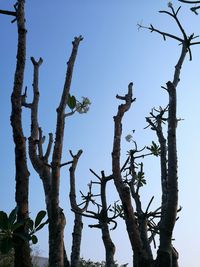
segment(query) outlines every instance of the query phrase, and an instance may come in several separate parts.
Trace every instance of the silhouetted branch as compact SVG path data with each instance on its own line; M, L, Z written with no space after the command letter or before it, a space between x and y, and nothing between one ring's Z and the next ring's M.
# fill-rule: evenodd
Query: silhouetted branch
M60 164L60 167L62 167L73 163L73 161L70 161Z
M44 156L44 160L47 161L48 161L48 159L50 155L53 142L53 134L51 133L49 133L49 140L46 152Z
M12 11L2 10L0 10L0 14L8 15L11 16L15 16L16 18L16 12Z
M88 196L84 196L84 201L83 203L85 204L83 208L80 208L78 204L77 205L76 196L75 178L75 173L78 162L79 159L83 151L81 150L80 149L76 155L71 154L73 153L72 152L70 153L73 157L72 161L71 162L71 166L69 170L70 172L70 192L69 197L70 195L70 201L72 209L72 210L77 211L81 214L86 210L88 206L92 196L91 193L91 186L89 186L89 191L87 195ZM69 164L68 162L67 164Z
M19 19L21 14L22 13L18 12L18 1L14 6L15 11L1 10L0 9L0 14L11 16L12 16L16 17L10 22L13 23L16 21L17 21L17 15Z
M165 32L159 30L155 28L154 28L152 24L150 24L150 27L148 27L138 24L138 28L144 28L148 29L152 32L156 32L163 36L163 37L165 41L167 36L168 37L174 39L178 41L182 44L182 51L181 56L178 63L180 67L181 65L182 67L183 60L188 51L189 53L190 60L192 60L192 55L190 47L191 45L195 45L200 44L200 42L191 42L199 36L194 36L194 34L189 35L189 36L186 34L184 29L177 16L180 9L180 7L175 11L172 4L170 3L169 2L168 6L171 10L171 12L167 11L159 11L160 13L164 13L172 17L176 22L182 34L183 38L181 38L175 35ZM177 85L179 80L175 77L180 75L175 75L174 77L174 81L175 85ZM179 69L180 68L176 66L175 68Z
M200 3L200 1L194 1L182 0L178 0L179 2L191 4L195 4Z
M153 196L150 201L146 209L145 214L147 214L151 204L154 198L154 196Z
M92 169L89 169L92 174L98 178L98 180L102 181L101 180L101 177L95 173Z

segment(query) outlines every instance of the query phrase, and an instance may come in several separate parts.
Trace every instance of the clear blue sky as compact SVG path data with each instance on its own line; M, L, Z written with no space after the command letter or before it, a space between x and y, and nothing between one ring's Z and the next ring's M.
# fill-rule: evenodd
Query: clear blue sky
M80 98L85 95L90 98L92 105L88 115L76 115L67 119L63 155L63 161L70 160L68 150L72 149L75 154L79 148L83 149L84 153L80 160L77 172L77 190L86 190L87 183L93 178L89 172L90 167L98 173L104 169L106 174L111 174L111 156L113 136L113 117L116 113L118 102L115 98L116 93L122 94L126 93L128 83L132 81L134 85L134 95L138 99L124 119L122 153L124 158L130 146L123 138L133 130L137 130L134 136L140 146L147 145L156 138L150 130L142 130L146 126L145 119L152 107L167 104L167 94L159 87L172 78L173 71L180 53L180 48L176 42L172 40L163 41L162 37L144 30L138 31L136 24L141 22L145 25L151 23L162 30L178 34L177 27L169 17L159 14L158 10L167 8L167 1L149 0L138 1L106 0L97 1L91 0L75 0L43 1L35 0L26 2L27 44L27 59L24 86L28 86L28 95L30 102L32 95L32 65L30 61L31 56L37 58L42 57L44 61L40 69L40 123L46 136L49 132L55 133L56 110L63 87L67 61L71 50L71 42L76 35L83 35L84 39L80 46L73 77L71 92ZM200 123L199 113L200 85L199 71L200 63L200 47L193 47L193 61L189 62L188 57L184 64L178 89L178 117L183 118L178 127L179 183L179 190L180 196L179 203L183 208L176 226L174 236L176 240L174 244L180 254L180 267L199 267L198 259L200 233L199 226L200 216L198 211L200 199L199 188L200 184L198 170L200 145L199 141ZM11 129L9 119L11 107L10 102L15 66L17 34L16 25L10 23L10 18L0 15L0 101L1 126L0 137L1 156L0 167L1 171L0 182L0 210L10 211L15 205L14 198L15 191L14 152ZM81 253L86 259L104 260L104 249L102 244L100 231L88 228L87 223L93 222L85 220ZM160 197L160 187L159 164L158 159L145 160L145 169L147 177L147 186L142 189L142 198L146 206L151 196L155 195L155 208L159 205ZM68 167L62 170L61 185L61 205L66 212L67 222L65 233L65 241L69 255L73 222L73 215L70 211L69 202L69 178ZM29 162L29 168L31 172L30 181L30 208L31 216L35 216L37 211L45 208L44 197L41 181ZM111 234L116 245L116 260L121 263L131 262L131 251L123 221L116 230ZM199 24L200 17L192 14L188 6L184 6L180 13L180 18L188 34L195 33L200 34ZM48 255L47 234L47 229L39 233L39 245L42 255ZM24 109L23 116L24 133L28 138L30 131L30 112ZM13 1L0 0L0 9L12 9ZM109 186L109 195L111 200L117 197L114 187ZM179 6L178 1L173 1L175 6Z

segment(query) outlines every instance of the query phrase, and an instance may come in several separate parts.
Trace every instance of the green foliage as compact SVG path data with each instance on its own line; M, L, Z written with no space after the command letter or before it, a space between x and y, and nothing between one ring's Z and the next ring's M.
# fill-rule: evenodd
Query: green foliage
M3 255L0 251L0 267L13 267L14 265L14 252L12 248L8 253L4 254Z
M136 172L135 178L137 182L139 188L140 187L141 187L146 184L145 173L141 170L143 170L143 165L141 162L140 166L141 164L141 169L137 174Z
M94 262L89 259L90 260L84 260L82 257L80 260L80 267L104 267L105 266L105 262L104 261L100 262Z
M112 206L109 210L109 211L114 213L116 215L114 216L119 216L119 217L124 219L124 212L123 205L121 204L116 204L115 202L114 206Z
M6 236L2 238L0 242L0 249L1 253L5 254L9 252L13 247L14 244L11 238L7 236Z
M159 144L158 146L153 140L152 143L150 147L147 146L146 148L151 151L152 154L156 156L159 156L161 151L160 150Z
M6 254L10 252L14 246L14 245L16 241L15 237L17 237L21 239L26 242L32 241L33 244L36 244L38 241L37 236L36 238L35 233L44 227L48 222L48 220L47 219L44 223L42 221L46 215L46 211L43 210L39 211L34 221L29 218L25 221L17 222L17 215L18 207L14 208L9 215L9 217L5 212L1 211L0 212L0 252L4 254ZM23 235L18 231L21 227L26 227L28 232L27 235Z
M40 224L43 219L46 215L46 211L42 210L39 212L38 213L35 220L35 228L37 228Z
M72 95L72 97L69 93L68 100L68 104L69 108L73 110L76 106L76 100L75 96Z
M72 110L72 112L66 115L71 115L75 113L76 112L78 112L80 114L87 113L89 110L89 106L91 105L91 101L86 97L82 97L82 101L78 101L75 96L69 94L68 99L68 104L67 102L68 107Z
M2 211L0 211L0 228L4 230L6 230L8 227L8 217L6 213Z
M80 260L80 267L105 267L106 265L105 261L98 262L94 262L89 259L88 260L84 260L82 257ZM114 266L116 267L120 266L115 262ZM122 266L124 265L119 265Z
M35 244L38 242L38 238L34 235L32 235L31 238L32 243Z

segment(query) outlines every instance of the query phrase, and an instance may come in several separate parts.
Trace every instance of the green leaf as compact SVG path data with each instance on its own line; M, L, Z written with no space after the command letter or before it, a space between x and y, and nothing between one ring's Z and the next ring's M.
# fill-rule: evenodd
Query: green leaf
M0 211L0 229L3 230L7 230L9 226L9 222L8 217L6 213L2 211Z
M149 147L147 147L148 151L149 149L153 155L158 156L160 155L160 149L159 145L158 145L153 141L152 140L152 145Z
M35 226L34 224L35 228L37 228L37 225L38 227L44 217L46 216L46 211L42 210L39 212L38 213L35 220Z
M32 235L31 238L33 244L36 244L38 241L37 237L34 235Z
M141 187L145 185L146 184L146 180L144 179L140 179L138 182L138 186Z
M43 228L46 224L48 224L49 221L48 220L45 222L40 224L35 230L38 231Z
M33 230L34 223L32 219L28 219L27 223L27 227L28 227L30 231L34 231Z
M75 96L72 95L72 97L69 93L68 100L68 104L69 108L73 110L76 106L76 100Z
M136 179L139 180L143 179L144 177L144 172L138 172Z
M23 224L22 222L16 222L11 226L11 230L14 231L24 225Z
M18 211L18 207L14 208L16 209L13 209L9 215L8 219L10 224L12 225L12 223L13 225L16 220L17 213Z
M11 238L3 238L1 241L0 245L0 249L1 253L6 254L13 248L13 243Z

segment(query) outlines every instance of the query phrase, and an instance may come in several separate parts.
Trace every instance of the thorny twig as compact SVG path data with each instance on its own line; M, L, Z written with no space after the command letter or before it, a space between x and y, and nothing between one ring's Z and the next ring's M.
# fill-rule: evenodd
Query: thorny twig
M138 28L138 29L143 28L150 30L152 32L156 32L163 36L163 38L165 41L167 36L168 37L177 41L181 43L184 48L186 49L186 53L189 52L189 57L191 61L192 59L192 55L190 47L193 45L195 45L200 44L200 42L194 42L192 41L200 36L195 36L193 32L189 37L185 32L185 31L180 22L178 18L178 12L179 12L181 7L180 7L175 11L172 4L170 2L168 5L171 10L171 12L167 11L160 11L158 12L166 14L170 16L174 19L182 34L182 37L179 37L175 35L165 32L161 31L156 28L155 28L151 23L149 27L141 25L142 24L137 24Z
M190 4L199 4L200 2L200 1L193 1L179 0L179 2ZM193 13L194 12L197 16L198 14L197 10L200 9L200 6L193 6L195 7L191 7L190 9Z

